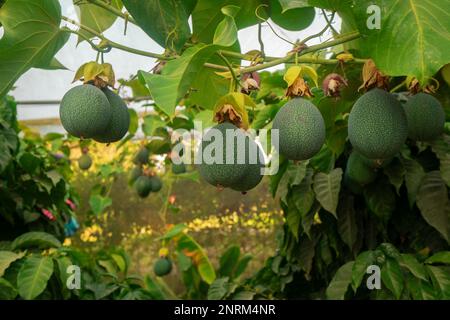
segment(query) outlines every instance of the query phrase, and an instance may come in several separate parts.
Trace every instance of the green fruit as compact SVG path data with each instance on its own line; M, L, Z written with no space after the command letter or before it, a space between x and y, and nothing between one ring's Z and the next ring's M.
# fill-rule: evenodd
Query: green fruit
M424 93L418 93L409 99L404 106L405 111L408 123L408 137L413 140L420 141L430 141L435 139L444 132L445 118L445 113L441 104L436 98L431 95Z
M92 163L92 161L91 157L87 154L83 154L78 160L78 164L80 169L83 170L87 170L91 167Z
M87 84L75 87L69 90L64 96L61 102L60 109L60 116L61 122L66 131L72 135L81 138L91 138L104 132L107 128L112 117L111 107L105 94L99 89L92 85Z
M206 132L203 136L201 144L197 154L197 159L201 159L201 163L198 166L199 173L207 182L214 186L229 187L233 186L244 177L248 170L248 157L250 149L250 138L241 130L229 122L225 122L215 126ZM228 162L226 158L231 158Z
M112 113L112 116L109 124L105 131L98 135L94 136L94 140L98 142L105 143L110 143L115 142L121 140L125 136L128 131L130 123L130 118L127 106L122 99L118 95L107 88L104 88L103 92L109 101Z
M270 16L273 21L278 25L283 28L287 30L293 31L297 31L302 30L306 28L313 22L315 15L315 9L312 7L295 8L282 12L283 11L281 6L279 0L270 0Z
M159 258L154 264L154 268L153 266L154 272L155 274L160 277L168 275L171 272L172 268L172 263L170 259L166 258Z
M152 190L152 184L150 178L146 176L141 176L135 181L134 185L135 189L140 197L143 198L147 197L150 193Z
M128 180L130 185L134 183L139 177L143 175L143 171L141 167L134 167L131 171L129 175L129 180Z
M406 116L402 106L393 95L377 88L366 93L356 101L350 113L348 121L348 135L351 143L356 150L366 157L372 159L387 159L392 157L399 152L402 146L406 141L408 129Z
M249 142L255 145L258 149L259 155L257 159L256 163L248 165L248 169L246 174L242 178L242 179L231 186L233 190L242 192L246 192L254 188L262 181L263 175L261 171L264 167L264 158L261 150L254 141Z
M186 172L186 167L184 163L177 164L173 163L172 164L172 173L175 174L182 174Z
M277 113L273 122L272 130L278 129L279 135L279 142L274 144L280 154L291 160L305 160L310 158L319 152L325 140L326 133L324 120L320 112L315 105L309 101L302 98L296 98L286 103Z
M142 147L138 152L135 157L133 161L136 164L147 164L149 160L149 156L150 154L149 150L145 147Z
M162 183L161 179L157 176L154 176L150 177L151 190L152 192L156 192L160 191L162 187Z
M370 183L374 181L377 175L373 167L369 166L370 160L361 155L357 152L353 151L350 155L348 159L346 168L345 172L345 176L351 181L363 186Z

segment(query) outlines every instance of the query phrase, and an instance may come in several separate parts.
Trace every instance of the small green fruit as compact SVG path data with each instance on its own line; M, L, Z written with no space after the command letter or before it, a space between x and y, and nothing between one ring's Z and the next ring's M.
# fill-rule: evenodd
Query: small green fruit
M154 264L154 272L157 276L162 277L167 275L171 272L172 268L172 263L170 259L166 258L159 258Z
M91 157L87 154L83 154L78 160L78 164L80 169L83 170L87 170L91 167L92 163L92 161Z
M150 178L146 176L140 176L136 181L134 185L135 189L140 197L143 198L144 198L148 196L152 190L152 184Z
M361 155L358 152L354 151L350 154L347 164L345 172L345 176L351 181L356 183L361 186L366 185L374 181L377 175L376 171L373 167L369 166L370 160Z
M151 186L151 190L152 192L156 192L160 191L162 187L162 183L161 179L157 176L153 176L149 178L150 180Z
M141 167L137 166L132 169L129 174L129 178L128 181L130 185L134 183L139 177L143 175L143 171Z
M149 150L145 147L142 147L138 152L135 157L133 161L136 164L140 165L147 164L149 160L149 156L150 154Z
M182 174L186 172L186 167L184 163L177 164L173 163L172 164L172 173L175 174Z

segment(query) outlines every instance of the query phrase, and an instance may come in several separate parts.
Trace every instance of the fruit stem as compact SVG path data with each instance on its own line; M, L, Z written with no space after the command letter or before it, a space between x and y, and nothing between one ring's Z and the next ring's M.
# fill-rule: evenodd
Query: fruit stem
M239 85L239 80L237 77L233 67L229 61L219 52L216 54L223 60L230 72L232 76L232 81L234 81L233 87L233 91L236 91Z

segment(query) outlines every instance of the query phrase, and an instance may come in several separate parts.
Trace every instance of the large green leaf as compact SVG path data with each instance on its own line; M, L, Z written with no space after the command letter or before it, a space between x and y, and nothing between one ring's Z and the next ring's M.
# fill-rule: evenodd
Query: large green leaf
M227 294L230 286L229 279L228 277L223 277L215 280L210 286L208 290L208 300L219 300L224 298Z
M366 273L367 269L367 267L373 264L375 260L375 259L374 255L372 251L366 251L359 254L354 263L352 269L352 279L351 283L353 289L355 292L360 285Z
M5 279L1 278L0 279L0 300L13 300L17 295L17 291L11 283Z
M57 248L61 246L61 242L51 234L44 232L40 232L37 231L25 233L21 235L14 240L11 245L12 250L22 249L36 247L42 249L53 248Z
M408 194L408 198L411 208L416 201L417 194L419 190L422 181L425 175L425 172L421 165L415 160L405 160L404 165L406 170L405 177L405 181Z
M446 300L450 299L450 267L442 267L430 266L426 266L433 282L434 287L439 289L441 294L441 299Z
M49 65L57 51L65 44L69 37L68 33L60 29L61 15L60 3L56 0L10 0L1 7L0 12L0 21L3 25L4 31L4 35L0 41L0 97L4 96L11 88L20 76L31 68L37 66Z
M174 49L175 51L179 51L185 43L190 34L190 30L188 22L189 14L189 10L185 2L190 3L190 1L180 0L123 0L123 4L141 28L155 41L164 48Z
M450 264L450 251L441 251L443 252L439 252L428 258L427 259L425 262L425 263L430 264L439 263Z
M397 299L399 299L402 293L404 285L404 281L402 271L397 261L393 259L388 258L383 266L381 270L381 278L385 286L394 294Z
M10 265L10 264L19 259L23 257L25 253L16 253L8 251L0 251L0 277L2 277L5 271Z
M305 177L307 172L307 166L308 162L305 161L298 164L290 164L287 168L280 181L277 188L280 199L283 203L287 204L287 196L289 189L301 183Z
M94 214L97 216L101 213L107 208L112 205L112 200L110 197L106 197L96 194L92 194L89 200L89 204Z
M45 290L48 281L53 273L53 260L48 257L32 257L34 256L28 258L22 266L20 270L17 278L19 294L25 299L30 300L35 298L39 295Z
M339 205L337 209L337 223L338 231L342 239L352 251L352 249L357 239L357 235L358 231L356 220L356 214L354 206L354 199L352 195L347 195L341 199Z
M221 11L225 16L223 20L219 23L216 29L214 34L213 43L219 45L228 47L233 45L237 40L237 27L234 18L239 11L240 7L230 5L222 8Z
M414 76L422 83L432 76L444 65L449 62L448 49L448 44L450 40L450 0L442 0L438 2L432 0L363 0L355 2L354 10L359 30L362 35L362 47L366 56L372 58L379 69L389 75L394 76L409 75ZM379 29L369 29L367 25L368 18L367 9L369 5L377 5L380 9L381 24Z
M314 218L317 208L313 206L315 200L315 196L313 191L311 187L312 183L312 177L313 173L312 170L307 170L305 176L305 177L301 183L293 188L292 191L293 204L288 207L287 223L296 238L298 239L298 235L299 225L301 223L304 232L309 236L311 227L313 223ZM296 209L292 213L290 209Z
M79 11L77 11L79 17L80 23L84 26L88 27L101 34L102 33L111 27L118 17L116 15L97 5L85 2L81 2L78 0L73 0L74 4L79 6ZM112 7L118 10L122 9L123 5L121 0L113 0L108 2ZM91 38L95 36L84 29L80 29L80 33L84 35L84 37ZM79 36L78 43L82 42L85 39L81 36Z
M238 0L217 0L213 1L209 0L198 0L195 8L192 13L193 35L193 40L206 43L212 43L216 28L223 19L223 15L221 11L222 8L227 5L234 5L241 8L235 18L237 28L240 29L253 25L261 21L256 17L255 12L256 8L261 4L266 4L270 1L262 0L248 0L244 1ZM259 14L264 16L265 8L260 8L258 11Z
M352 269L355 261L350 261L345 264L338 269L332 280L326 289L326 293L327 299L338 300L344 300L345 295L348 290L348 288L352 281Z
M417 204L425 221L436 229L448 242L449 240L449 216L450 208L446 185L441 176L439 171L431 171L426 174L420 187L417 197Z
M337 218L336 211L339 199L339 193L341 185L342 173L342 168L336 168L328 174L322 173L320 172L315 175L314 180L313 186L316 197L325 210L331 213Z
M240 247L236 245L230 247L224 252L220 258L220 262L219 273L222 277L228 277L232 278L233 276L234 269L235 269L239 261L240 255Z
M139 78L147 85L156 104L168 115L172 117L174 115L177 104L186 94L196 76L199 69L203 68L203 64L207 61L210 56L216 51L218 47L214 45L204 45L200 44L186 50L180 58L168 62L163 69L161 75L153 74L143 71L139 71Z
M213 283L216 278L216 274L214 268L211 263L205 251L193 238L186 234L180 234L177 238L177 248L193 258L195 264L199 274L204 281L209 284Z
M426 271L424 265L418 262L417 260L413 255L409 254L401 254L401 258L399 262L401 266L407 269L416 277L425 281L428 281L428 279Z

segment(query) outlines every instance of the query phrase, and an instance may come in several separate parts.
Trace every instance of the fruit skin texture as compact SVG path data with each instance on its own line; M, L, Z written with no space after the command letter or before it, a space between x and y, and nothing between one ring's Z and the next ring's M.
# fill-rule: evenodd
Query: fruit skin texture
M150 152L149 151L146 147L142 147L138 152L135 157L133 161L136 164L144 164L148 163L149 159Z
M134 167L131 171L129 175L129 180L128 180L130 185L134 183L139 177L143 175L143 171L141 167Z
M91 138L104 132L107 128L112 117L111 107L107 98L103 92L93 85L85 84L70 89L64 96L61 102L60 109L60 116L61 122L66 131L72 135L81 138Z
M98 135L94 136L94 140L101 143L110 143L115 142L121 140L125 136L128 131L130 123L130 117L127 106L121 98L115 93L107 88L102 90L105 95L109 101L112 114L111 120L107 127L105 131Z
M197 155L197 159L203 159L198 166L199 173L207 182L214 186L221 187L231 187L240 181L246 175L248 168L248 155L250 138L244 134L244 132L229 122L225 122L215 126L206 132L203 137ZM226 145L234 146L234 163L226 163L227 154ZM216 149L222 150L222 163L206 163L206 161L215 160L215 155ZM239 141L245 141L245 146L244 150L239 150ZM245 154L245 159L244 163L238 163L238 157L243 157ZM211 155L214 157L214 159L205 159ZM237 134L231 139L230 133Z
M424 93L418 93L410 98L405 104L404 107L408 123L408 137L413 140L418 141L430 141L435 139L444 132L445 118L445 113L440 102L434 96Z
M162 187L162 183L161 179L157 176L153 176L148 179L150 179L151 189L152 192L156 192L160 191Z
M326 133L325 124L322 115L315 105L309 101L302 98L295 98L286 103L277 113L274 120L272 129L279 129L279 142L274 144L280 153L291 160L305 160L310 158L319 152L325 140Z
M386 159L390 158L400 151L401 147L406 141L408 129L406 116L402 106L393 95L377 88L369 91L359 98L355 103L350 113L348 121L348 133L349 139L354 148L364 156L370 159Z
M346 178L358 184L358 185L363 186L370 183L374 181L377 175L375 169L367 165L370 160L361 155L357 152L353 151L350 155L348 159L346 168L345 173Z
M152 190L152 186L150 178L146 176L140 176L136 181L134 184L135 189L140 197L143 198L144 198L148 196Z
M160 277L167 275L171 272L172 268L172 263L170 259L166 258L159 258L154 264L154 265L153 269L155 274Z
M242 178L242 179L230 187L235 191L246 192L256 187L261 181L264 175L261 173L261 169L264 168L263 155L261 149L257 146L255 142L251 141L249 142L255 145L258 149L258 155L256 164L249 164L247 172Z
M175 174L182 174L186 172L186 167L184 163L177 164L173 163L172 164L172 173Z
M78 160L78 164L80 169L83 170L87 170L91 167L92 163L92 161L91 157L87 154L83 154Z

